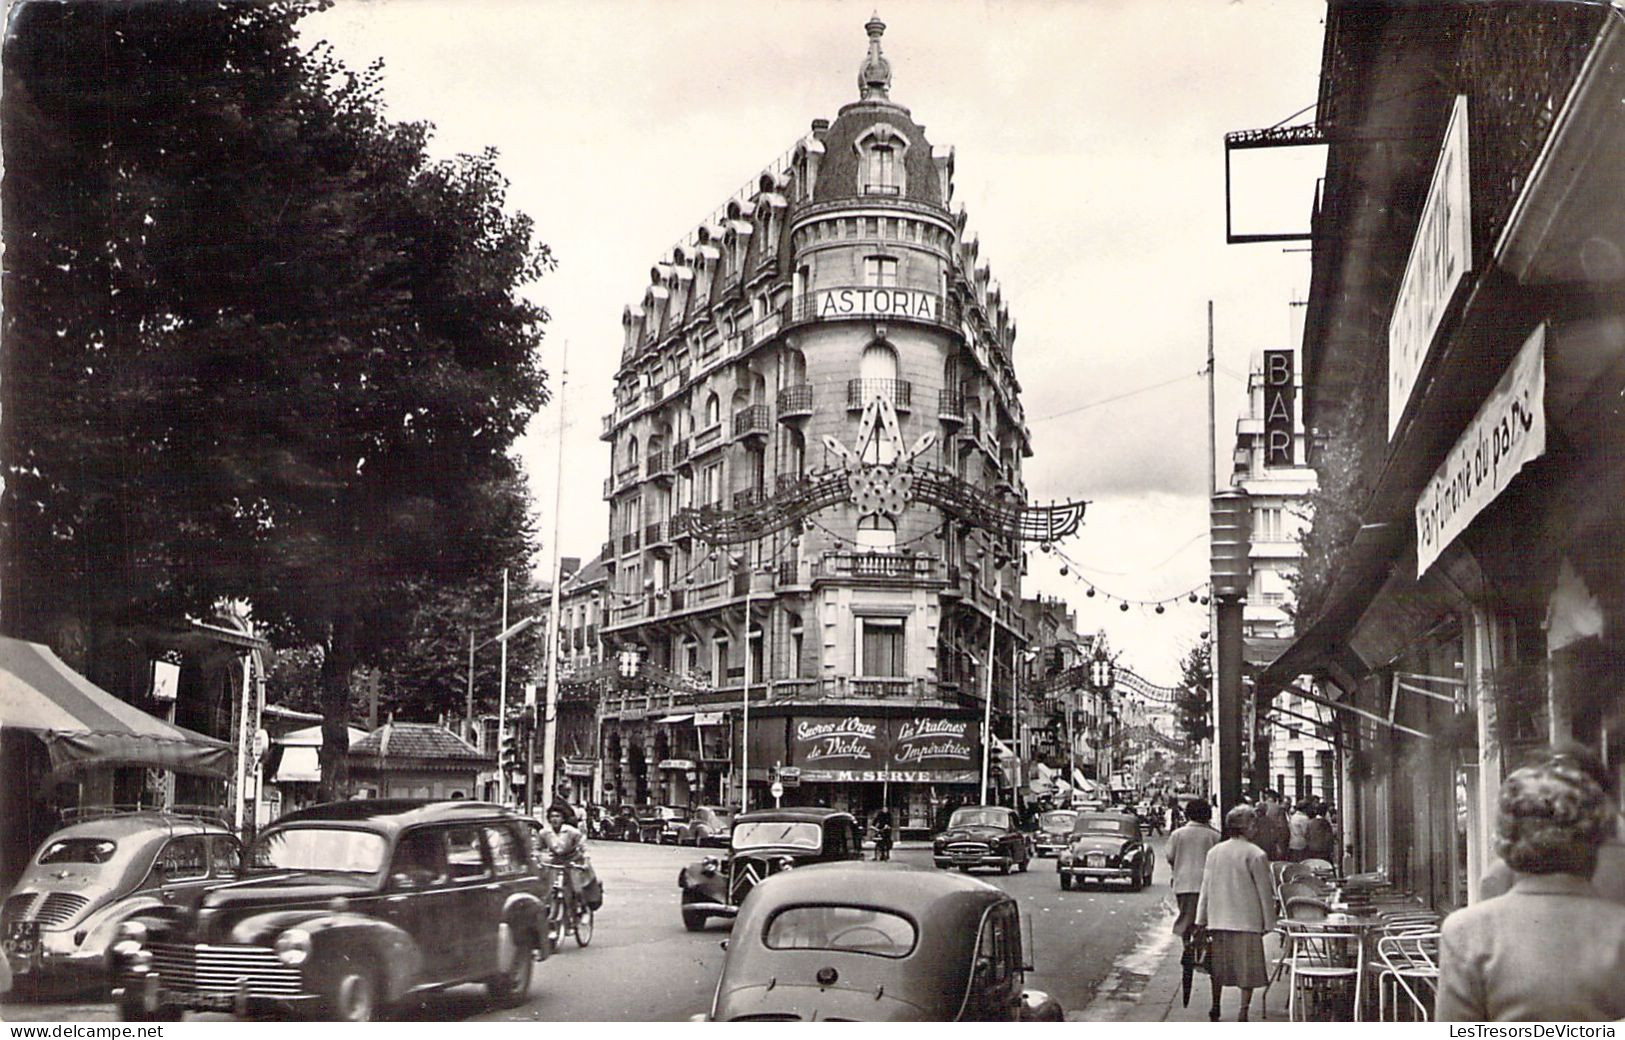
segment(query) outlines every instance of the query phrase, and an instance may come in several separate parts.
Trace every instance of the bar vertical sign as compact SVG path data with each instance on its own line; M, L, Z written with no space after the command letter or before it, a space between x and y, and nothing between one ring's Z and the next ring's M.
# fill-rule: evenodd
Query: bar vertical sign
M1295 388L1294 359L1292 350L1265 350L1264 356L1265 464L1267 468L1294 466Z

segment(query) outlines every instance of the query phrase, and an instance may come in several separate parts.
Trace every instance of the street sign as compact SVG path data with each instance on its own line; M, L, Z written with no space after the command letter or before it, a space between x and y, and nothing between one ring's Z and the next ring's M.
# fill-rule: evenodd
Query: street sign
M777 783L784 787L799 787L801 780L801 771L799 767L781 767L777 773Z
M784 786L782 782L775 780L770 787L770 793L775 800L781 799L784 792Z

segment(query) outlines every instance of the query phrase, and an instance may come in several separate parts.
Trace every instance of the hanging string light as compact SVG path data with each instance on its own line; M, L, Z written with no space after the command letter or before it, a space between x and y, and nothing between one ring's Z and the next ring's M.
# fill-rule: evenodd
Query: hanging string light
M1080 572L1088 569L1066 554L1060 547L1046 542L1040 546L1045 551L1059 558L1058 573L1063 577L1070 577L1084 585L1086 597L1103 599L1110 603L1116 603L1120 611L1126 612L1132 607L1149 608L1159 615L1166 614L1168 607L1179 605L1183 601L1206 604L1208 599L1206 582L1170 596L1155 598L1139 598L1120 595L1101 589Z

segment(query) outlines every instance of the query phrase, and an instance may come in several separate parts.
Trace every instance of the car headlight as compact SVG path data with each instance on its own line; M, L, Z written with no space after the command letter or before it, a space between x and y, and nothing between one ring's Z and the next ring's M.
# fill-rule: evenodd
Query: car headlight
M712 876L716 874L720 865L720 861L715 857L706 857L702 860L701 869L701 873L707 876Z
M795 867L795 862L793 858L788 856L783 856L778 858L776 864L779 870L787 870Z
M125 921L119 925L115 934L115 943L131 943L137 950L147 941L148 931L145 925L138 921Z
M312 939L310 933L304 929L292 928L282 933L275 941L275 950L279 960L288 965L297 966L308 960L312 946Z

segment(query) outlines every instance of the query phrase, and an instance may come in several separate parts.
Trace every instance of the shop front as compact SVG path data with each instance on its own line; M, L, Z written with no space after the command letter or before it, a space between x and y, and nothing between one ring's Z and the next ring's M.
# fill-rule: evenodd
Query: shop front
M884 714L874 711L813 714L802 708L779 712L767 708L751 720L753 804L773 804L757 789L778 779L783 787L782 805L824 805L850 811L865 819L886 807L899 833L911 837L933 834L947 810L976 800L982 758L981 719L972 712L921 711Z

